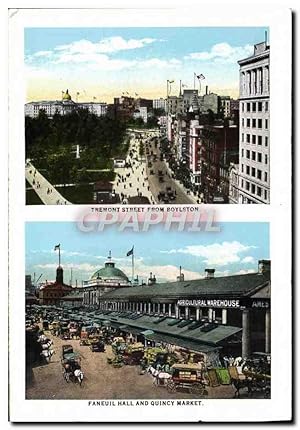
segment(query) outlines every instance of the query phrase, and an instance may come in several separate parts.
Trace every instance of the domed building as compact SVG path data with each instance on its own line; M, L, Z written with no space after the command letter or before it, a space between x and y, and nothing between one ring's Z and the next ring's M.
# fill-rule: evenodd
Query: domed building
M99 298L104 294L110 291L126 287L131 287L132 285L126 274L115 266L115 263L112 259L110 250L108 258L103 267L99 269L91 276L90 280L84 282L82 287L84 291L83 294L83 305L96 306L99 304Z

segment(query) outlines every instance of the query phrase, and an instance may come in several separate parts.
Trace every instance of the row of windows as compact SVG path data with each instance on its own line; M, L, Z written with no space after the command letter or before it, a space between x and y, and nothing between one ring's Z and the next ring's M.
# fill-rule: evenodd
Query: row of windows
M242 153L241 151L242 157L243 158L247 158L247 159L261 163L263 162L263 155L261 152L251 151L247 149L248 150L244 150L242 147ZM267 164L268 164L268 154L264 154L264 163Z
M250 118L247 118L245 122L245 118L242 118L242 127L253 128L257 128L262 129L263 123L262 119L261 118L255 119L257 118L252 118L252 122ZM267 131L269 127L269 120L267 119L265 119L264 127Z
M264 182L268 182L268 174L267 172L263 172L259 169L254 168L256 167L251 167L248 165L241 164L241 172L258 179L260 180L264 180ZM262 179L263 178L265 179Z
M242 179L241 182L241 187L247 191L252 193L253 194L263 198L266 200L268 199L268 191L263 189L261 187Z
M250 143L260 145L262 145L263 138L261 135L257 135L251 134L253 135L248 134L244 135L246 134L242 133L241 138L242 143ZM266 137L265 135L264 142L265 146L268 147L269 140L267 135ZM246 139L245 141L245 137L246 135Z
M242 112L263 112L268 112L269 108L269 102L267 101L263 102L242 102L241 104L241 108Z

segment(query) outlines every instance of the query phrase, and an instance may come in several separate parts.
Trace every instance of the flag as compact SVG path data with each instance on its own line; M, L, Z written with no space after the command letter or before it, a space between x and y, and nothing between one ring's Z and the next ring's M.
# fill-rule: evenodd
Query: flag
M93 100L96 100L96 97L94 95Z
M128 251L126 255L127 257L131 255L133 255L134 247L134 245L131 250Z
M57 251L55 250L60 249L60 244L59 244L55 246L54 251Z
M183 89L184 88L188 87L188 85L184 84L182 84Z
M168 81L170 84L175 82L173 81L175 80L168 80Z
M205 76L202 74L198 75L196 75L197 79L205 79Z

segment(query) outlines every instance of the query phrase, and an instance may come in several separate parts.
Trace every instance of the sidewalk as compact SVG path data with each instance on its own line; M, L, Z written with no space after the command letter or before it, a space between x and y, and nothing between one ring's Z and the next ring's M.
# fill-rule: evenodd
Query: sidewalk
M27 162L25 168L25 175L26 179L31 186L45 205L68 205L72 204L63 197L54 187L50 182L45 179L33 165L31 162Z
M115 168L116 177L113 184L114 189L115 193L120 195L121 201L125 200L129 197L138 196L140 192L143 196L148 198L150 204L155 204L156 202L151 192L148 180L146 174L146 163L139 160L139 141L135 139L131 139L129 148L128 153L129 155L130 150L133 154L133 158L130 158L127 154L126 162L131 164L131 167L121 168Z

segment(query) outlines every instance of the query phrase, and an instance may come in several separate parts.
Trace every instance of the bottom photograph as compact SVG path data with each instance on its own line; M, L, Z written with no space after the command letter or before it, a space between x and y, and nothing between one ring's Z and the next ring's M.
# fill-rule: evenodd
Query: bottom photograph
M162 225L156 225L152 230L136 232L128 229L121 232L113 225L100 232L97 227L82 231L76 222L26 222L25 318L26 354L26 399L100 399L104 400L137 399L269 399L271 395L271 262L269 254L269 223L228 222L219 224L219 231L165 231Z

